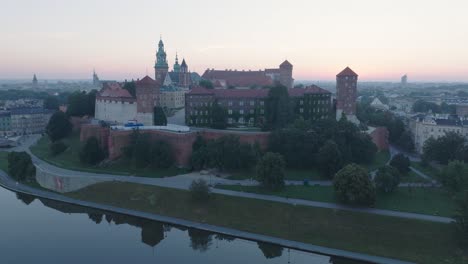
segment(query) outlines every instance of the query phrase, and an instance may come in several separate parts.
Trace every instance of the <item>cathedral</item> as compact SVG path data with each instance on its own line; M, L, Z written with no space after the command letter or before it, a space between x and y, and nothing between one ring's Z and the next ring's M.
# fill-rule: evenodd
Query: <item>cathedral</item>
M158 43L158 49L156 55L156 60L154 68L155 70L155 80L162 86L173 86L185 88L189 88L194 82L193 78L193 74L188 70L188 66L184 58L181 64L179 64L178 55L176 54L174 66L172 71L169 71L169 65L168 67L167 57L162 39Z

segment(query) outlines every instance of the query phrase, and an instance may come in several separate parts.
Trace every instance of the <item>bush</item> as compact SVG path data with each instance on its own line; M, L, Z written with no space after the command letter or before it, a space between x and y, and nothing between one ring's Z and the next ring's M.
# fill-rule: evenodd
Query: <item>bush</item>
M333 182L335 193L339 201L350 204L359 205L374 205L376 196L375 192L375 188L372 183L370 179L367 171L362 167L356 164L349 164L342 169L336 174Z
M92 137L88 138L81 150L79 155L80 157L80 161L85 164L94 165L98 163L104 159L105 158L105 154L103 150L100 147L98 139L95 137Z
M151 163L154 168L167 168L171 167L174 163L174 157L172 149L169 143L160 140L152 144L151 151L151 157L152 161Z
M72 125L69 120L68 116L64 113L60 111L53 113L46 127L46 133L49 137L52 142L59 140L66 137L67 136L71 133L72 129Z
M34 178L36 173L36 169L32 162L31 158L29 154L25 152L10 152L8 155L8 172L10 176L14 179L18 181L32 181Z
M55 156L63 152L67 149L67 145L61 141L54 141L56 142L52 142L49 147L50 154L53 156Z
M201 179L193 180L189 188L190 194L193 200L199 202L201 202L209 200L211 191L209 186L205 180Z
M268 152L260 159L256 167L256 172L258 181L267 189L276 190L282 189L284 186L284 173L285 163L283 158L281 154L276 153Z
M395 155L390 162L390 165L395 168L401 173L404 174L408 174L406 173L410 172L410 162L409 158L404 155L400 153L396 155Z
M440 179L444 186L448 188L451 192L458 192L464 190L468 190L468 165L463 162L459 161L452 161L444 168L440 174Z
M456 229L461 241L465 246L468 245L468 190L466 190L462 199L458 201L458 207L456 211L455 220Z
M391 166L384 166L380 168L379 168L374 179L376 186L377 189L383 192L388 193L395 191L398 186L400 182L400 175L399 171L395 168Z

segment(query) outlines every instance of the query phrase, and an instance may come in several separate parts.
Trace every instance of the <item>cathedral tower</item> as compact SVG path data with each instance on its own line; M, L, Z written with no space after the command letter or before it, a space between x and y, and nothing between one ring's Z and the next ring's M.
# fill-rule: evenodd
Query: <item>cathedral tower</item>
M178 56L176 52L175 62L173 67L173 71L177 73L180 72L180 66L178 60Z
M161 38L158 45L158 50L156 54L156 62L154 67L155 69L155 81L161 84L163 83L165 79L169 69L168 64L166 58L166 53L164 49L164 44Z
M189 87L191 84L191 75L189 71L188 72L188 67L184 58L180 67L179 78L179 85L182 87Z

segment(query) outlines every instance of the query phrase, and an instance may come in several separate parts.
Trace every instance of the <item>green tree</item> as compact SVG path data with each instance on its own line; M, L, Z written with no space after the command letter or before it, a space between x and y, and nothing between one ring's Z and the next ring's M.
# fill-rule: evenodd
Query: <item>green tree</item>
M170 144L165 141L160 140L153 143L151 149L151 157L152 161L151 163L153 167L158 168L167 168L171 167L174 163L174 156L172 148Z
M189 188L189 190L191 197L194 201L201 202L205 202L209 200L210 198L210 192L211 194L210 188L206 181L202 179L196 179L198 180L193 180Z
M287 88L285 86L277 85L278 86L271 87L268 94L265 105L265 129L277 129L285 127L291 120L292 114L292 108L290 104L290 100Z
M343 164L342 156L337 145L334 141L328 140L320 149L318 153L318 163L319 167L323 174L327 176L328 178L332 178L338 170L342 168Z
M36 173L36 169L32 162L32 160L29 154L25 152L10 152L7 157L8 161L8 172L10 176L14 179L18 181L33 181Z
M45 109L54 110L59 110L60 103L58 98L55 96L48 96L48 97L44 99L44 107Z
M123 84L123 89L127 90L133 97L136 97L136 84L133 80L129 82L125 81L124 86Z
M462 198L458 201L458 205L456 211L455 220L455 224L457 231L456 233L460 239L460 241L464 246L468 245L468 191L465 191L465 192Z
M413 139L411 135L411 132L407 130L406 130L399 136L401 137L397 140L396 145L408 152L413 152L415 147Z
M364 205L369 206L374 204L376 196L375 192L375 188L372 183L369 176L368 172L362 167L356 164L349 164L336 173L333 183L335 194L339 201L344 203L356 205Z
M68 100L67 114L70 116L79 116L79 117L87 115L88 116L94 116L95 108L95 100L97 92L96 90L93 90L88 93L79 91L77 91L69 95Z
M413 103L412 110L414 112L423 112L425 113L430 111L433 113L440 113L441 111L440 106L434 103L425 101L420 99Z
M452 132L448 132L443 136L436 139L430 138L424 143L423 148L423 155L425 159L429 161L434 160L446 165L450 161L459 159L460 154L464 145L466 141L464 137L458 133Z
M144 134L140 133L139 129L134 129L129 137L130 137L130 141L128 145L123 148L123 152L126 159L130 161L130 163L133 168L142 167L147 167L151 162L151 144L150 139L148 134Z
M211 118L211 127L215 129L225 129L227 126L228 113L226 109L220 105L219 105L217 101L216 100L210 110Z
M91 137L86 140L86 141L82 148L81 148L79 156L80 156L80 161L85 164L94 165L98 163L104 159L105 158L105 154L103 150L101 148L98 139L95 137Z
M67 149L67 145L61 141L54 141L56 142L52 142L49 147L50 154L53 156L55 156L63 152Z
M211 81L202 79L202 80L199 81L199 86L203 87L207 89L213 89L214 87L213 83Z
M464 190L468 190L468 165L463 162L459 161L452 161L440 172L440 180L447 188L453 192L459 192Z
M392 158L390 162L390 165L395 168L402 174L407 174L409 171L410 173L410 161L408 157L401 153L399 153Z
M267 152L258 162L256 168L256 173L258 181L262 184L262 186L268 189L273 190L281 190L284 186L284 173L285 163L283 157L277 153Z
M156 126L166 126L167 124L167 120L166 116L162 107L156 106L155 105L153 112L153 124Z
M400 182L400 172L395 168L391 166L384 166L379 168L376 174L374 179L376 187L379 190L386 193L390 193L396 190Z
M46 127L46 133L49 137L52 142L59 140L66 137L67 136L71 133L72 129L72 125L69 120L68 116L64 113L60 111L53 113Z

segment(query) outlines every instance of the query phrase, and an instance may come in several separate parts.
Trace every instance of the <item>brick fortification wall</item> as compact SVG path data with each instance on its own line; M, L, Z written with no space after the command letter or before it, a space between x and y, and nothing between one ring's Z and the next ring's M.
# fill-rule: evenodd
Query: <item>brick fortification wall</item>
M81 128L83 126L90 123L90 118L85 116L86 117L77 117L73 116L69 118L72 125L72 130L75 131L79 131Z
M188 166L190 162L190 158L192 153L192 145L198 134L207 140L216 139L222 136L232 134L239 136L241 142L252 144L258 142L261 148L266 149L268 142L268 137L269 133L261 132L248 132L244 133L240 132L225 131L219 130L203 130L198 132L180 133L158 130L140 130L141 133L149 134L152 141L161 140L168 142L172 146L176 161L177 166ZM81 128L80 141L83 142L93 136L99 139L103 147L107 147L110 159L116 159L122 155L122 148L128 145L132 131L114 130L95 125L86 125Z
M389 149L389 145L388 138L389 133L386 127L376 127L373 131L369 133L370 137L372 138L372 140L377 147L379 151L383 150L387 150Z

